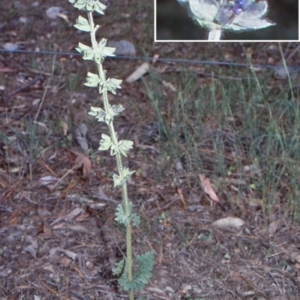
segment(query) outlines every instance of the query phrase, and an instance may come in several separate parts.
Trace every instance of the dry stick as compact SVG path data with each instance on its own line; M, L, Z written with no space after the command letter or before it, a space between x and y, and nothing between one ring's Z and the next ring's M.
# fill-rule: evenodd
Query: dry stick
M286 63L288 63L291 58L298 52L299 52L300 48L300 45L298 45L290 54L286 59Z
M54 184L53 189L56 187L57 187L58 184L69 174L73 171L79 168L80 166L79 167L77 163L76 165L75 165L64 174L58 181Z
M26 89L35 83L40 79L43 78L43 75L39 75L39 76L32 80L27 84L26 85L21 87L14 91L8 94L8 97L10 97L24 90L25 89Z

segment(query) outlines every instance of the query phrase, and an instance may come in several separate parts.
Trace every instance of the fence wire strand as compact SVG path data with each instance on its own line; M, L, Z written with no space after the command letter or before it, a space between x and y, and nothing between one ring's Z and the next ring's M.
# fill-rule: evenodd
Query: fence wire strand
M186 59L164 58L156 58L155 57L155 61L166 63L175 63L195 65L208 65L217 66L240 67L244 67L248 68L252 65L245 63L239 63L219 61L210 61L202 60ZM16 54L45 55L69 56L73 57L74 56L81 56L83 55L75 52L67 52L61 51L63 52L48 51L18 50L13 51L2 49L0 49L0 53L7 54ZM154 59L153 57L139 56L123 56L118 55L109 58L111 59L145 61L151 61ZM253 64L252 67L257 68L275 69L283 67L283 65L275 65L257 64ZM294 66L288 66L290 72L296 72L300 71L300 67Z

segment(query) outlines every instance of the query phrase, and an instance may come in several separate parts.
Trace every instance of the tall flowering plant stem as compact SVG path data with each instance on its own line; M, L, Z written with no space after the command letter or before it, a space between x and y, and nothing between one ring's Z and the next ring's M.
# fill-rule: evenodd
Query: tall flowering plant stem
M116 156L116 161L118 173L113 175L114 187L121 187L123 201L117 206L115 220L126 227L126 257L113 268L113 273L119 277L118 281L124 290L129 292L129 299L134 300L134 292L143 289L148 280L152 276L152 272L154 261L154 252L150 251L142 255L135 257L138 264L133 273L132 233L132 226L139 226L140 220L139 216L133 212L133 203L128 199L127 182L134 172L122 166L122 156L126 157L128 152L133 146L133 142L128 140L119 140L113 124L114 117L120 114L124 109L122 105L110 105L108 99L108 92L115 94L120 87L122 80L111 78L107 78L106 73L103 67L103 62L107 56L114 56L115 48L105 46L107 41L104 37L99 43L96 39L96 33L100 26L94 24L93 15L94 11L104 16L106 6L97 0L68 0L74 7L87 13L87 19L81 16L78 17L74 26L79 30L90 33L91 41L91 46L86 45L79 43L77 51L82 54L84 60L93 60L97 67L97 74L88 72L85 84L86 86L98 88L99 92L102 96L103 108L99 107L91 107L89 115L93 116L100 122L106 123L108 127L109 135L103 134L101 137L99 150L105 151L109 150L111 156Z

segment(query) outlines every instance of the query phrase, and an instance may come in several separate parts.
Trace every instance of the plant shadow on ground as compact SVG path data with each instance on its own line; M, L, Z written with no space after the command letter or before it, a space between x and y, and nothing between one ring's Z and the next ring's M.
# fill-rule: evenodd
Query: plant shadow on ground
M156 253L154 275L146 289L139 294L149 299L299 299L299 293L299 178L299 97L297 87L298 75L294 72L290 78L277 79L269 69L245 68L222 66L155 62L143 80L130 84L125 82L118 95L111 98L112 103L122 102L127 111L115 121L121 138L133 139L136 146L127 159L126 164L136 172L129 185L129 193L137 212L142 216L142 226L134 232L135 240L134 250L139 254L152 247ZM106 128L88 116L89 107L98 103L97 92L82 86L87 73L92 67L75 56L53 56L0 53L1 87L0 113L1 121L0 148L1 223L0 232L0 299L123 299L127 296L119 287L110 269L123 257L125 251L124 232L114 222L115 205L121 200L119 190L113 190L111 174L115 171L114 159L107 153L97 151L99 138ZM163 57L239 62L246 63L246 53L254 64L282 64L285 56L288 65L299 66L299 56L294 44L282 44L282 53L278 44L153 44L151 5L139 2L135 6L123 0L118 6L108 5L107 17L99 18L101 35L109 39L127 39L138 46L138 54L150 56L158 52ZM2 15L5 32L0 42L31 42L24 45L25 49L68 51L73 50L82 36L70 25L62 19L52 21L43 17L47 6L30 7L31 3L21 9L11 6ZM133 60L111 60L105 63L111 77L126 78L140 63ZM239 230L211 227L214 221L229 216L240 217L246 224ZM201 187L199 174L203 174L211 181L222 205L212 203ZM78 153L82 153L92 161L92 168L78 168ZM69 18L73 23L78 13L65 2ZM30 21L21 27L18 19L24 16ZM145 21L138 27L134 17Z

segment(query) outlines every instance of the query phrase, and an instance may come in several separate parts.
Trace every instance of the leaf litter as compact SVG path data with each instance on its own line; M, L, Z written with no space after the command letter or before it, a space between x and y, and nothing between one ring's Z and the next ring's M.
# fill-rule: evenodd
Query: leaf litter
M119 193L111 187L110 173L115 172L110 163L110 156L96 150L99 144L90 149L89 134L99 139L103 130L100 123L93 127L86 117L86 107L90 105L95 96L85 89L75 95L76 80L81 77L83 83L86 67L74 57L63 57L55 60L56 67L62 67L53 76L52 81L45 80L45 76L51 77L52 58L36 55L37 62L29 65L24 56L11 56L3 53L0 58L0 68L5 76L0 93L1 132L7 139L0 137L0 241L0 276L5 284L0 287L2 298L47 299L122 299L125 295L116 285L115 278L110 274L114 263L122 258L125 251L123 234L114 222L114 204L120 202ZM247 175L261 177L264 170L247 163L244 177L231 178L222 181L207 172L200 181L204 191L213 202L221 201L226 209L202 203L198 175L190 172L184 163L180 170L169 171L165 160L161 158L157 134L145 141L140 129L154 121L151 107L139 78L147 79L148 65L132 84L126 83L120 92L129 115L121 117L130 125L117 124L124 133L134 131L140 146L128 159L128 164L136 166L138 170L129 186L130 196L143 215L145 227L136 229L137 238L135 246L143 253L143 245L150 245L159 255L152 282L140 295L152 300L165 299L195 299L200 298L229 300L241 297L268 299L299 299L299 228L288 221L275 214L266 219L261 213L261 205L247 205L247 197L255 196L258 203L263 201L251 190L248 194L246 189L249 184ZM0 12L6 27L1 45L7 42L30 49L43 49L70 50L71 44L76 47L78 40L70 24L59 15L54 19L35 17L35 13L45 14L47 7L41 2L38 7L30 4L17 13L28 14L27 22L40 38L29 44L18 44L19 36L26 36L25 25L20 26L14 17L7 19L5 11ZM143 35L142 26L152 26L153 11L141 7L147 2L138 1L134 19L131 14L129 2L125 0L116 3L116 16L123 10L122 27L100 27L109 39L115 36L124 36L119 33L130 25L133 35L132 44L145 47L147 53L171 53L176 57L197 57L212 45L173 45L169 43L154 46L148 42L152 39ZM171 72L172 76L160 81L167 102L174 97L178 82L172 80L173 72L180 73L184 68L171 65L167 66L156 60L156 70L161 70L157 77ZM35 139L26 131L27 121L34 120L37 112L37 99L42 99L45 88L47 92L42 113L36 121L47 126L47 131L39 132ZM128 62L126 66L113 61L107 67L126 78L136 67L136 62ZM238 195L236 207L229 207L233 192L230 187L242 186L244 194ZM74 124L86 124L87 132L78 134L83 140L82 144L75 138ZM217 46L232 57L236 57L237 49L235 45L226 44ZM200 88L207 88L213 80L202 75L196 75ZM264 45L253 46L252 56L260 59L264 54ZM53 5L60 5L67 13L71 23L75 18L68 5L54 1ZM197 74L206 70L201 66L192 66L188 68ZM214 152L203 143L201 151L209 156ZM28 176L27 163L32 163L32 182ZM204 163L207 169L211 172L213 163L208 159ZM156 180L162 169L168 170L161 180ZM137 26L131 26L136 18L145 21ZM213 188L216 181L224 188ZM179 175L179 184L173 184ZM145 112L141 118L137 111ZM222 230L227 227L238 230ZM192 47L201 47L195 52ZM61 129L60 120L65 121ZM147 153L145 160L141 153ZM216 230L212 224L220 226Z

